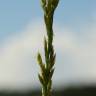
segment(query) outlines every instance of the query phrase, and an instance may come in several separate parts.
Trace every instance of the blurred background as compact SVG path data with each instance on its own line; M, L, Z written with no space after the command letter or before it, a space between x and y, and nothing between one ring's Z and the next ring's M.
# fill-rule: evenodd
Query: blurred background
M53 96L96 96L96 0L60 0L60 2L54 16L54 26L53 24L54 32L54 45L57 56L56 59L55 72L53 78ZM42 54L44 54L43 49L43 38L46 33L45 27L43 19L43 13L42 9L40 5L40 0L0 0L0 96L40 96L41 86L39 82L38 77L39 67L36 60L37 53L39 50Z

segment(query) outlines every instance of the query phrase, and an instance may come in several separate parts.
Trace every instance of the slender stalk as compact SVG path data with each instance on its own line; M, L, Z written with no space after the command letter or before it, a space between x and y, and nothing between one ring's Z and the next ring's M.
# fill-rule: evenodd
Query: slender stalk
M53 42L53 20L54 12L59 2L59 0L41 0L41 4L44 12L44 20L46 28L47 34L47 35L48 36L44 37L44 46L45 60L45 64L42 60L42 58L39 52L37 57L38 63L39 65L41 70L40 74L38 74L39 79L42 86L42 96L51 96L52 86L52 78L54 71L54 66L55 62L56 54L54 51Z

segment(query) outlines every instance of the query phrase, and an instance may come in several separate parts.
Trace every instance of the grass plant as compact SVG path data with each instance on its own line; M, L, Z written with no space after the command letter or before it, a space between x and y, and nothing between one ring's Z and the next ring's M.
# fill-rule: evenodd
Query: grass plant
M41 5L44 12L44 20L46 28L47 36L44 37L44 52L45 56L44 54L45 59L43 62L42 57L40 53L38 53L37 58L37 60L41 70L39 74L38 75L40 82L42 86L42 96L51 96L52 94L51 95L52 87L52 78L54 71L54 66L56 57L56 53L54 52L53 39L53 24L54 12L57 6L58 6L59 0L41 0Z

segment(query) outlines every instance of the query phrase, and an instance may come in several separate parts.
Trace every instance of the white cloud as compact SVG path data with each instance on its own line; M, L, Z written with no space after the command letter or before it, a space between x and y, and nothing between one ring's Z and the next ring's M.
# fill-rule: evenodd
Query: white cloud
M44 24L39 20L37 20L37 22L29 24L22 32L15 34L13 34L7 38L5 40L0 48L0 86L10 86L11 89L12 85L14 88L20 86L29 86L34 88L34 85L36 88L36 84L38 85L39 83L37 75L38 70L38 66L36 60L36 55L39 49L42 53L44 51L42 50L43 44L43 39L45 32ZM88 29L88 31L83 33L83 31L81 37L75 34L75 32L71 32L68 28L63 28L57 25L56 24L54 30L55 32L54 43L57 54L57 57L56 70L53 78L55 83L59 82L58 85L60 82L65 83L72 82L80 80L87 81L94 81L95 83L96 77L96 73L95 69L96 65L96 43L95 45L96 39L96 29L93 25L89 28L86 28L84 29ZM61 71L62 69L62 73Z
M3 43L0 49L0 86L9 86L11 88L13 86L15 87L20 85L23 86L31 87L31 83L33 88L34 88L34 82L38 84L37 76L35 76L37 73L38 67L36 70L36 55L39 49L42 49L40 48L42 37L42 29L41 27L43 27L39 24L35 23L37 24L37 28L36 25L31 25L33 24L28 25L24 30L25 31L20 32L19 34L19 32L16 34L12 34L11 36L7 37L5 41ZM40 28L39 26L40 25Z
M77 82L86 83L84 84L89 83L96 83L96 26L95 28L96 24L95 22L94 24L90 24L90 26L89 27L85 27L84 31L85 30L87 30L86 32L82 32L82 35L84 35L84 36L80 36L84 38L80 38L79 36L77 36L78 38L74 40L78 40L75 42L72 41L72 45L74 46L70 46L70 48L66 48L68 49L64 51L66 51L64 56L64 53L62 57L65 56L65 57L66 58L61 60L67 64L63 65L62 71L64 67L65 70L64 73L65 76L62 76L66 79L64 79L66 83L66 80L68 84L68 81L67 80L72 83L73 82ZM75 47L73 44L75 43L76 44ZM68 61L69 59L69 63ZM74 39L74 36L73 37Z

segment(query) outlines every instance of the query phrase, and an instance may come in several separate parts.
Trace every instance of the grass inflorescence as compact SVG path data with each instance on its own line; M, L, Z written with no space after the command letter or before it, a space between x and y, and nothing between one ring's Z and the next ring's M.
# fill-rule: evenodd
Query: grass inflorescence
M52 78L54 71L54 66L56 57L56 53L54 52L53 39L53 20L54 12L59 2L59 0L41 0L41 5L43 9L44 13L44 20L46 28L47 34L46 38L45 36L44 39L44 49L45 57L45 61L43 61L40 53L39 52L37 57L38 63L40 67L41 71L38 75L40 82L42 86L42 96L51 96L52 84Z

